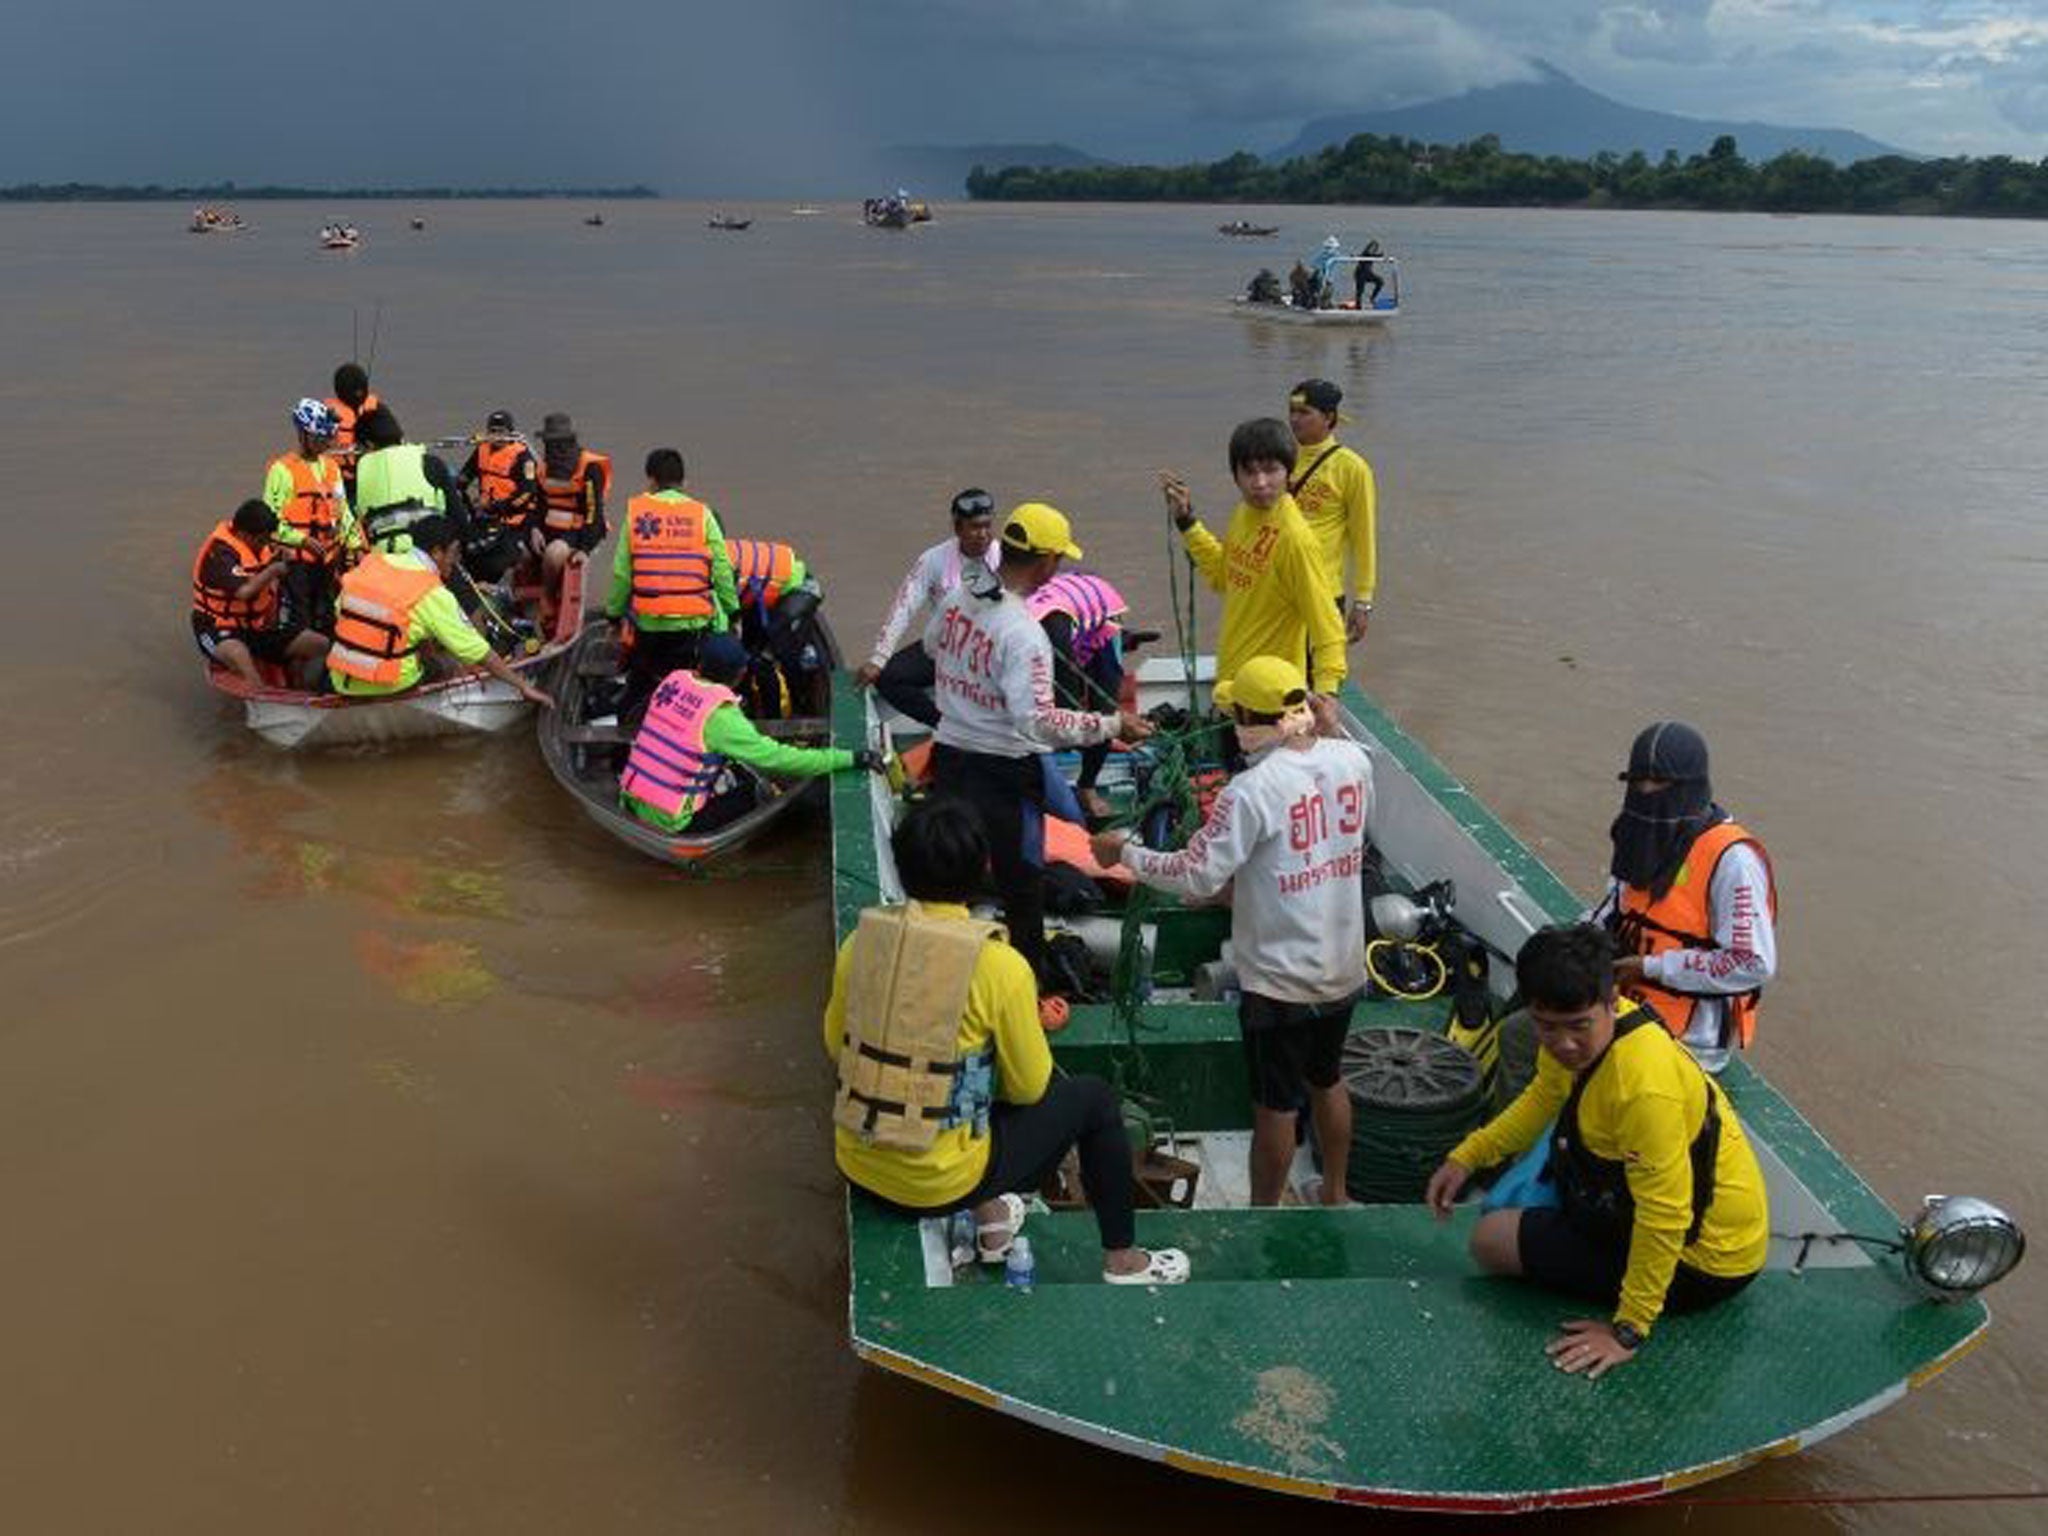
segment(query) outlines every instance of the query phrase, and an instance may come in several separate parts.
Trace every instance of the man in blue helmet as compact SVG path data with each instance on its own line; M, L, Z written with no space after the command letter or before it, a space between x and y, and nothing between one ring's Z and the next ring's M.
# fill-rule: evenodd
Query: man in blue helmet
M335 411L321 400L300 398L291 414L297 445L269 462L262 499L279 518L273 541L288 558L283 591L287 622L293 627L331 631L333 603L341 572L363 548L363 538L351 509L338 462L328 454L340 425Z

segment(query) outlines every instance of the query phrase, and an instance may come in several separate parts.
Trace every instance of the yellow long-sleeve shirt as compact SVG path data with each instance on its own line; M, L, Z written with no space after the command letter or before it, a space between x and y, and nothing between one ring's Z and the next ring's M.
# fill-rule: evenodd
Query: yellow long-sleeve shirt
M1309 651L1313 658L1312 686L1319 692L1333 692L1347 674L1344 630L1316 554L1313 538L1292 498L1283 494L1270 511L1262 513L1243 503L1236 506L1221 542L1198 520L1183 533L1184 542L1200 573L1224 597L1216 660L1218 682L1230 679L1245 662L1261 654L1296 660Z
M1662 1307L1679 1259L1707 1274L1732 1278L1760 1270L1768 1249L1769 1225L1764 1179L1750 1144L1721 1088L1701 1071L1664 1029L1654 1024L1621 1035L1594 1068L1577 1108L1581 1139L1594 1156L1624 1163L1635 1217L1615 1321L1629 1323L1647 1336ZM1547 1051L1540 1051L1535 1079L1501 1114L1460 1143L1449 1157L1469 1169L1484 1169L1526 1150L1564 1108L1575 1075ZM1683 1239L1692 1219L1693 1179L1688 1149L1704 1123L1708 1092L1717 1098L1721 1126L1713 1196L1697 1239L1687 1246Z
M981 947L957 1038L963 1055L979 1052L994 1044L997 1098L1009 1104L1030 1104L1042 1097L1050 1081L1052 1060L1037 1012L1037 987L1029 963L1006 943L990 942ZM843 1127L835 1127L836 1162L849 1181L898 1204L919 1209L941 1208L959 1200L980 1182L991 1154L988 1134L976 1135L970 1124L940 1131L931 1147L917 1154L870 1144ZM824 1048L835 1064L845 1043L847 984L854 940L851 936L839 949L831 994L824 1016ZM964 904L924 903L926 916L962 921L973 920Z
M1359 601L1371 603L1376 590L1376 481L1369 463L1354 450L1329 438L1313 446L1300 448L1297 472L1301 477L1291 491L1313 539L1327 585L1337 597L1349 591ZM1347 588L1346 566L1350 566L1350 584Z

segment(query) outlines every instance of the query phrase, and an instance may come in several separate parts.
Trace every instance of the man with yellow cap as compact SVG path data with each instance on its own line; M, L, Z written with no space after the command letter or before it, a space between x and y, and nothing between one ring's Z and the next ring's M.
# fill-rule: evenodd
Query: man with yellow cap
M934 692L940 715L932 760L936 792L968 803L984 827L1011 943L1037 970L1044 951L1042 812L1045 792L1040 755L1053 749L1150 736L1151 723L1131 713L1098 713L1062 708L1055 699L1052 646L1025 600L1055 575L1062 559L1081 557L1065 515L1041 502L1016 507L1001 524L998 568L985 575L974 561L924 630L924 645L935 666Z
M1232 946L1241 992L1239 1016L1254 1112L1251 1166L1252 1203L1279 1204L1294 1153L1296 1115L1307 1101L1324 1161L1323 1203L1344 1204L1352 1108L1338 1068L1352 1013L1365 984L1362 872L1373 793L1372 761L1361 745L1335 734L1322 734L1299 663L1264 654L1247 660L1215 693L1218 704L1229 711L1251 766L1220 791L1203 825L1184 849L1172 852L1145 849L1120 830L1095 836L1093 854L1106 867L1120 862L1148 886L1203 899L1231 887Z

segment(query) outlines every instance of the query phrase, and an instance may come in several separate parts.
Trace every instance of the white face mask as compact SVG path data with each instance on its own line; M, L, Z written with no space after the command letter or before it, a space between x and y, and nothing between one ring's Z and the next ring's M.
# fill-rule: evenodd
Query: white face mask
M1236 729L1240 745L1248 757L1259 757L1276 745L1299 745L1314 737L1315 719L1307 704L1303 702L1283 713L1277 722L1266 725L1238 725Z

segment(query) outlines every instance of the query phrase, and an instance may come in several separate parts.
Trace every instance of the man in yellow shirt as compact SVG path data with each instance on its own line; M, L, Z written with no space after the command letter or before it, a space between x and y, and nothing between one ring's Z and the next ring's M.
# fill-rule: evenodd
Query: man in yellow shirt
M1553 1125L1547 1177L1556 1189L1555 1206L1508 1207L1482 1215L1470 1239L1474 1259L1490 1274L1519 1277L1609 1306L1611 1317L1568 1320L1546 1350L1559 1369L1597 1377L1641 1349L1660 1314L1704 1310L1735 1295L1757 1276L1767 1255L1769 1231L1766 1191L1760 1167L1727 1098L1646 1007L1625 1001L1617 1014L1611 938L1603 928L1585 923L1541 930L1526 942L1516 960L1517 978L1537 1030L1541 1050L1535 1078L1507 1109L1462 1141L1430 1178L1425 1199L1442 1219L1473 1172L1526 1152Z
M1231 472L1242 496L1221 541L1196 519L1188 487L1176 474L1160 476L1167 507L1199 571L1223 600L1216 661L1218 685L1229 681L1245 662L1258 655L1312 658L1312 687L1319 693L1333 693L1347 674L1344 633L1319 563L1312 535L1287 488L1298 458L1295 441L1287 425L1271 417L1241 423L1228 443Z
M1376 484L1372 468L1359 453L1334 438L1343 392L1328 380L1312 379L1299 383L1289 395L1288 421L1298 447L1298 461L1288 487L1312 535L1325 579L1346 622L1346 640L1353 644L1364 638L1376 588Z
M989 850L977 816L959 801L939 799L913 806L892 836L892 853L908 904L870 910L840 950L824 1021L824 1048L839 1070L834 1112L836 1162L846 1178L890 1206L921 1217L972 1208L982 1262L1000 1263L1015 1240L1026 1210L1018 1191L1035 1190L1077 1144L1083 1185L1101 1233L1104 1281L1117 1284L1170 1284L1187 1279L1185 1253L1136 1247L1130 1149L1116 1095L1101 1078L1052 1074L1052 1060L1039 1019L1033 970L992 925L976 923L965 904L979 889Z

